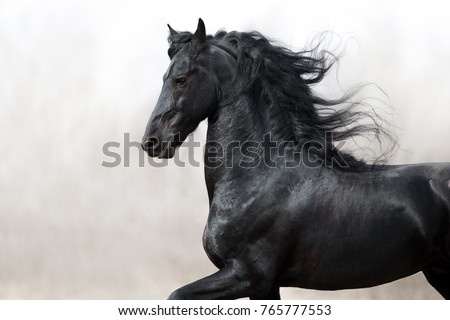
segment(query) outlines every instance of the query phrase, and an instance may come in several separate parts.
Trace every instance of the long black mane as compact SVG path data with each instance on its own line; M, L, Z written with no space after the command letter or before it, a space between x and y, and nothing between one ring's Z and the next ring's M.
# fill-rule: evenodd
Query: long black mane
M384 162L395 144L395 140L390 133L383 119L378 116L376 112L361 100L352 101L359 89L353 90L336 99L327 99L315 93L311 88L322 80L337 61L337 57L331 52L321 49L320 43L309 49L296 52L273 43L258 32L231 32L219 31L216 35L207 37L207 42L219 46L233 52L238 61L238 70L235 81L243 94L245 90L253 101L255 112L265 107L276 108L277 112L283 113L287 123L283 128L284 141L292 141L300 147L307 142L311 145L319 145L323 148L311 148L312 152L327 165L335 165L344 170L364 170L375 168L375 164ZM359 159L350 152L336 149L336 142L352 139L358 136L370 137L379 142L386 139L394 143L391 148L380 155L370 164L363 159ZM171 58L184 46L192 40L193 34L189 32L181 32L169 36L169 54Z

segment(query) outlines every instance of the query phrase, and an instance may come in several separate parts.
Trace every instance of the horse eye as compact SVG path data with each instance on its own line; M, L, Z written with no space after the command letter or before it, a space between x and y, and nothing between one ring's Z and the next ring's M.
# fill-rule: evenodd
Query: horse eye
M184 84L185 84L186 80L186 79L185 77L181 77L176 79L176 84L180 86Z

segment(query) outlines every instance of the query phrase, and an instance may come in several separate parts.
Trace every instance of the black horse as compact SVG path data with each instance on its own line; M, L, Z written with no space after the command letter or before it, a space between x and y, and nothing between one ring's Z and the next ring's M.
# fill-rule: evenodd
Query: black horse
M257 32L245 33L220 31L214 36L206 35L204 23L200 19L195 33L170 31L170 62L159 99L148 123L142 145L150 157L172 158L175 150L203 119L208 119L208 130L205 151L205 175L210 205L210 211L203 238L204 248L212 262L219 268L218 272L180 288L170 295L169 299L232 299L246 297L253 299L280 299L279 288L289 286L325 290L360 288L379 285L423 271L430 284L446 299L450 298L450 164L424 164L392 166L368 163L341 149L339 143L369 130L377 134L384 130L374 116L356 109L357 103L348 103L348 96L335 100L327 100L313 93L311 86L321 81L335 60L315 49L295 52L274 44Z

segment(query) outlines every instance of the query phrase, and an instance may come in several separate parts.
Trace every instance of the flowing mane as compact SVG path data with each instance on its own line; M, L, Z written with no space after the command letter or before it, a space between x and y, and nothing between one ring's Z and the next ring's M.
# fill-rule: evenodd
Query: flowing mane
M336 99L326 99L313 92L312 87L321 81L337 61L337 56L326 50L322 50L320 42L311 49L295 52L285 47L274 44L258 32L230 32L220 31L213 36L207 36L207 42L232 52L238 61L238 70L235 83L242 93L247 92L251 99L256 112L264 107L277 108L277 112L284 113L284 118L288 123L283 129L284 141L291 141L300 146L306 144L323 146L319 148L315 147L309 150L328 165L333 165L344 170L360 171L376 168L378 164L385 162L396 143L383 121L372 108L359 108L368 106L360 100L352 101L359 88L351 91ZM350 152L340 150L334 146L339 141L353 139L358 136L373 137L380 143L386 139L394 143L392 148L383 152L371 163L357 157ZM183 47L192 40L193 34L189 32L182 32L168 36L170 47L168 52L171 59Z

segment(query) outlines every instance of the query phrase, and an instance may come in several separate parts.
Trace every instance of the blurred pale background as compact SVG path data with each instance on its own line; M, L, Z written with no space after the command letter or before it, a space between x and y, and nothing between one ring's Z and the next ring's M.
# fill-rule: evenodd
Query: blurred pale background
M159 94L162 76L168 64L166 22L179 30L194 30L199 16L204 19L209 34L221 29L247 31L255 29L294 48L300 48L318 32L329 30L350 41L337 73L342 87L359 82L374 82L382 87L395 111L393 118L400 147L392 163L450 161L450 23L446 1L225 1L218 2L172 1L33 1L1 0L0 6L0 185L0 298L39 299L163 299L175 288L216 271L202 250L201 238L208 211L202 167L176 167L172 161L166 168L138 167L138 148L131 148L130 167L104 168L100 163L111 160L101 153L103 144L109 141L123 142L125 132L129 132L132 141L140 141L147 120ZM328 292L285 288L283 298L304 299L436 299L441 297L424 281L422 274L383 286L363 290ZM196 139L203 142L205 129L204 123L196 133ZM197 150L197 160L201 159L201 150Z

